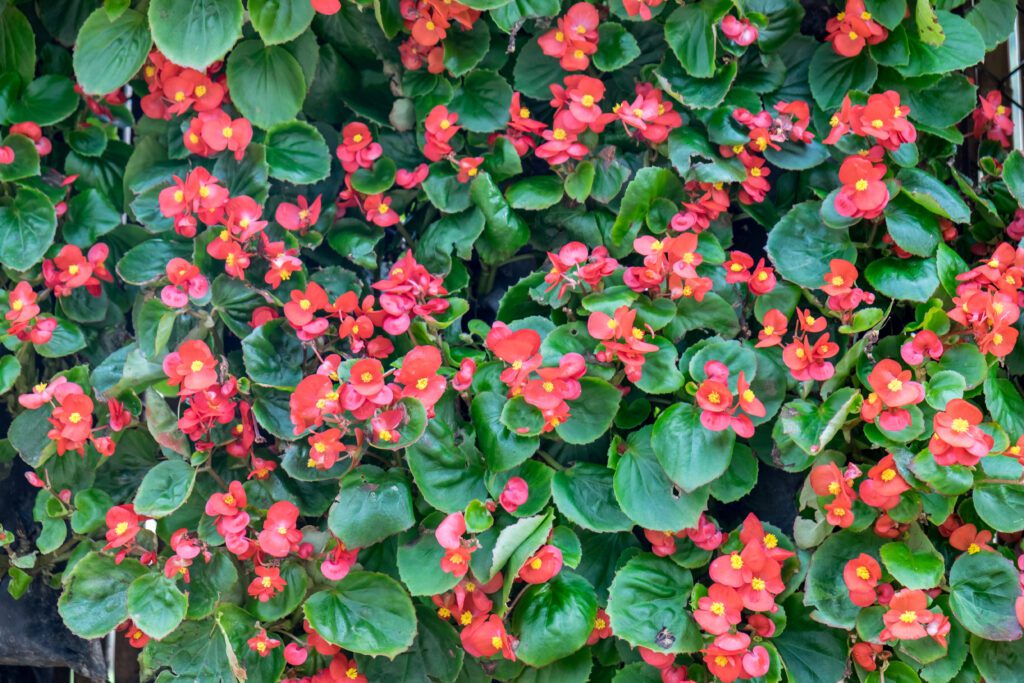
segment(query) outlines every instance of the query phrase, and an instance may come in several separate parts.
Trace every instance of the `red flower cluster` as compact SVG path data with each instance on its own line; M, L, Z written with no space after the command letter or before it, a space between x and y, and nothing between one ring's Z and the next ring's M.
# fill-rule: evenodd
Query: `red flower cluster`
M610 257L607 248L603 246L595 247L592 254L583 243L574 241L563 246L557 254L548 251L548 257L552 265L551 270L545 275L544 282L548 284L547 293L558 287L557 299L563 299L568 291L575 290L581 283L586 285L589 291L600 291L603 286L603 280L615 272L619 264L615 259Z
M713 283L711 279L698 273L697 269L703 262L703 256L699 253L697 236L693 233L658 239L652 236L640 236L633 241L633 249L644 257L642 266L627 267L623 273L623 282L635 292L661 293L665 284L670 298L674 300L685 297L701 301L706 293L711 290Z
M715 550L728 540L728 534L719 530L714 522L710 520L702 513L695 527L674 532L670 532L647 529L643 530L645 538L652 545L651 552L660 557L666 557L675 553L677 549L676 540L688 539L695 547L708 551Z
M896 360L884 359L877 363L868 376L868 382L872 390L861 405L861 418L867 422L878 420L878 424L884 429L891 432L898 432L911 425L911 416L905 406L918 404L924 401L925 396L924 387L919 382L911 381L912 373L908 370L904 370Z
M48 342L57 326L57 320L51 317L40 315L40 308L37 303L37 295L28 281L19 281L13 290L8 294L7 301L8 309L4 315L7 325L4 333L15 336L19 341L28 341L34 344L44 344Z
M572 6L562 18L558 19L556 27L541 35L538 42L545 55L559 59L561 67L567 71L584 71L589 65L589 56L597 51L599 15L597 9L587 2L579 2Z
M953 299L954 308L949 311L949 318L970 329L980 351L1000 357L1006 357L1016 345L1019 335L1016 325L1024 299L1021 288L1024 283L1024 247L1015 247L1004 242L997 247L991 256L974 268L957 276L957 295Z
M454 25L464 30L469 30L480 15L480 11L470 8L455 0L400 0L399 11L406 30L410 32L410 38L399 46L402 63L406 69L417 70L423 66L425 59L431 73L441 73L444 69L443 63L444 49L439 43L448 36L448 32Z
M749 291L756 296L760 296L770 293L777 284L777 280L774 269L767 265L764 258L759 259L755 267L753 258L744 252L738 250L730 252L729 258L723 265L726 271L726 283L730 284L741 283L747 284Z
M828 360L839 353L839 345L830 341L828 333L822 334L812 345L809 334L824 331L827 323L825 317L816 317L808 311L798 309L796 317L799 328L791 342L783 349L783 360L793 377L799 381L825 381L831 378L835 371L834 365Z
M646 355L658 351L659 347L655 344L644 341L645 335L654 333L649 326L635 326L636 311L626 306L621 306L610 316L597 310L589 316L587 324L588 333L602 343L596 355L599 362L613 362L617 360L623 364L626 376L631 381L635 383L641 380Z
M845 159L840 167L839 176L841 186L834 202L835 209L840 215L852 218L876 218L882 214L890 199L890 193L884 179L888 169L881 163L873 163L872 156L880 160L881 154L864 156L852 156Z
M874 303L875 297L873 293L866 292L855 285L859 272L854 264L842 259L831 259L829 269L824 278L825 284L821 286L821 290L828 295L827 304L829 309L841 314L842 323L848 323L854 310L862 303L870 304Z
M522 396L526 403L538 409L544 417L544 432L550 431L570 417L569 401L579 397L582 390L579 380L586 372L585 359L577 353L566 353L555 367L541 367L543 360L539 352L541 342L540 335L532 329L512 330L502 322L495 322L485 340L486 347L500 359L511 365L500 374L501 381L509 387L509 397Z
M847 0L845 10L828 21L826 27L828 34L825 41L830 42L837 53L845 57L856 57L868 45L874 45L882 42L889 36L886 28L873 19L870 13L866 11L864 0Z
M68 296L75 288L84 287L94 297L100 296L102 289L102 282L113 282L113 275L107 270L105 262L109 254L109 248L103 243L92 245L87 254L83 254L80 248L74 245L65 245L53 259L44 259L42 269L45 285L54 292L55 297Z
M855 478L860 471L852 467L845 475L833 461L825 465L820 465L813 468L810 475L810 481L812 489L818 497L831 499L824 507L826 514L826 520L830 524L844 528L850 527L854 520L854 515L851 506L857 497L849 481Z
M764 406L750 387L741 369L735 384L735 397L730 388L730 369L720 361L711 360L704 365L704 372L707 378L699 385L695 398L701 410L700 420L703 426L712 431L722 431L730 428L738 435L745 438L753 437L754 427L750 417L764 417L766 413ZM744 414L738 414L742 410Z
M1002 92L998 90L992 90L984 96L979 98L980 105L972 114L973 125L972 134L977 140L986 139L997 142L1005 149L1010 149L1012 145L1011 138L1014 128L1014 124L1009 109L1004 105Z
M469 564L472 553L480 547L476 539L465 539L467 528L463 512L456 512L448 515L439 525L435 531L435 538L445 551L444 556L441 560L440 565L443 571L461 578L465 576L469 569Z
M896 592L888 604L888 610L883 616L883 622L885 626L878 637L883 643L892 640L916 640L930 636L943 648L947 646L946 639L951 627L949 619L939 611L932 611L927 609L929 601L928 594L922 590L905 589Z
M865 553L862 553L857 557L848 561L844 567L843 574L844 582L849 592L849 598L856 605L860 607L869 607L875 604L878 596L876 588L882 575L881 566L875 558Z
M900 104L900 94L892 90L869 96L866 105L852 105L849 95L845 97L840 110L830 119L831 131L823 143L835 144L848 132L866 139L871 144L880 144L885 150L896 151L903 143L914 143L917 138L916 129L908 118L910 107Z
M166 268L167 277L170 283L161 290L161 301L170 308L182 308L188 305L190 299L201 299L205 297L209 288L209 280L199 272L199 268L185 259L176 257L168 262Z
M934 433L927 446L939 465L960 465L973 466L983 457L990 453L994 445L994 438L981 430L979 426L983 418L982 412L972 404L962 399L954 399L947 404L945 410L936 413L933 419Z
M321 209L321 196L317 195L311 205L304 195L296 198L296 203L281 202L275 210L275 221L287 230L297 232L304 233L317 223L320 217Z

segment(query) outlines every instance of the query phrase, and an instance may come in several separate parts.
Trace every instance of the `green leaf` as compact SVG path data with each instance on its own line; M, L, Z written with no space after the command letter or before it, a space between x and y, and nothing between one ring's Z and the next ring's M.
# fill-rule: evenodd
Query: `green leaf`
M871 13L873 19L884 26L888 29L892 30L903 21L906 11L906 0L865 0L865 6L867 11Z
M969 267L962 257L946 244L942 243L938 245L936 253L937 269L938 276L944 290L951 296L955 295L958 283L956 276L967 271Z
M11 181L34 177L40 174L40 158L34 143L28 138L18 133L4 138L2 142L2 146L11 148L15 156L12 163L0 166L0 180Z
M141 661L144 669L153 670L165 667L173 671L172 676L194 680L227 681L233 680L239 665L236 656L228 654L230 650L224 633L213 618L200 621L186 621L162 641L151 641L143 651Z
M563 194L562 179L553 175L548 175L525 178L514 183L506 189L505 196L512 208L517 209L535 211L548 208L558 203L562 198Z
M815 620L832 627L847 629L853 628L857 616L861 609L850 601L848 590L843 579L843 571L847 563L861 554L867 554L877 558L884 539L879 538L871 532L855 533L851 531L842 531L828 537L813 554L807 576L805 601L808 607L817 608L812 615Z
M187 617L192 620L205 618L212 614L217 603L241 588L236 567L226 553L214 552L209 563L205 562L194 563L190 568L190 581L188 585L188 608ZM288 570L291 563L285 563L282 567L282 574L289 583L284 592L286 594L293 589L291 576ZM268 606L274 603L279 596L259 605ZM304 597L305 590L303 585L302 592ZM287 610L289 614L295 608Z
M323 137L317 129L307 123L298 120L273 126L267 132L265 143L267 163L272 177L300 185L315 183L326 178L330 170L330 158L329 151Z
M687 73L684 68L672 54L666 54L665 59L657 75L660 83L673 97L691 107L704 109L716 107L725 99L737 76L738 66L737 62L731 62L716 70L711 78L694 78Z
M539 446L539 438L520 435L506 427L500 420L506 402L505 398L494 392L486 391L478 394L473 398L470 412L476 432L477 444L484 455L489 469L496 472L504 471L516 467L532 455Z
M447 108L459 114L458 124L468 131L485 133L503 129L511 117L509 112L512 96L512 88L497 72L488 70L475 70L464 78L461 86L457 88Z
M471 30L465 31L461 30L449 31L443 44L444 54L444 66L453 76L458 77L468 73L484 59L490 46L490 33L485 22L475 23Z
M87 94L104 95L118 89L134 77L145 62L152 46L152 41L145 15L135 10L126 10L113 20L103 9L96 9L83 24L76 39L73 61L76 80Z
M160 640L172 632L183 620L187 611L188 599L177 587L175 581L157 573L150 573L135 579L127 589L127 603L128 615L137 627L153 638Z
M945 568L943 559L917 523L911 525L907 541L898 541L885 544L880 550L881 558L886 570L905 587L911 589L931 589L938 585L944 576Z
M621 244L624 238L638 230L641 222L645 220L656 200L660 198L675 200L682 198L683 187L678 177L669 169L657 167L646 167L639 170L627 187L621 203L619 212L611 231L611 241L616 244Z
M71 515L72 530L80 534L86 534L100 528L104 525L106 512L115 505L111 497L106 491L96 488L90 488L76 492L74 498L75 511Z
M63 621L70 631L83 638L92 639L106 635L128 618L127 597L129 586L136 578L147 574L147 570L133 558L128 558L116 565L113 557L91 552L78 561L63 578L63 590L58 602L58 610Z
M576 445L591 443L607 432L618 410L622 395L618 389L602 379L587 377L580 381L582 393L579 398L569 401L570 418L556 426L556 432L561 439L567 443Z
M157 48L175 64L203 71L212 63L222 58L241 36L244 12L241 0L152 0L149 5L148 18ZM234 86L230 86L233 100L235 99Z
M598 32L597 51L592 57L594 65L599 71L606 72L615 71L629 64L642 54L635 37L620 24L612 22L607 22L600 25Z
M825 448L836 435L846 420L847 416L859 403L860 395L855 389L847 387L834 392L821 404L801 399L791 401L782 406L779 419L773 431L784 434L793 440L802 450L811 455L815 455Z
M530 232L528 225L510 206L489 174L483 171L477 175L470 184L470 196L472 201L484 215L485 223L483 232L476 243L476 248L483 261L490 265L496 265L511 257L529 240Z
M405 456L419 492L432 507L446 513L461 511L474 499L484 499L489 496L484 482L484 466L480 455L471 444L461 443L456 447L450 427L442 420L435 419L430 421L422 437L406 451Z
M341 481L341 489L336 502L332 505L328 519L328 528L349 548L364 548L410 528L415 522L413 511L413 502L408 483L400 470L385 471L373 465L363 465L349 472Z
M909 36L910 57L906 66L896 67L903 76L912 77L956 71L975 65L983 59L985 54L985 43L978 31L966 20L947 11L935 11L936 16L946 38L940 46L929 45L911 32Z
M67 211L62 228L62 235L66 241L86 249L98 241L104 235L122 225L122 211L115 208L107 196L96 188L90 188L76 193L67 204Z
M1011 562L995 552L982 552L973 555L963 554L953 564L949 577L951 610L963 626L972 633L987 640L1007 641L1020 639L1021 627L1016 617L1015 602L1020 595L1016 569Z
M849 634L835 629L823 628L821 624L810 618L809 611L803 606L800 593L789 596L782 606L786 615L786 629L772 641L781 656L790 681L840 681L847 677L848 657L847 643Z
M21 373L21 364L15 356L11 355L6 355L0 358L0 394L4 394L12 388Z
M1017 18L1017 8L1014 0L980 0L966 16L967 21L978 30L985 43L986 50L990 51L995 49L1009 37L1013 30L1014 23Z
M915 18L918 30L918 34L922 42L935 47L941 46L945 40L945 35L932 6L930 0L917 0L915 10Z
M742 0L739 4L747 14L756 13L765 17L767 25L760 28L757 42L762 51L766 53L774 52L785 45L790 38L798 32L804 15L804 9L799 0Z
M303 377L302 364L304 354L303 345L285 318L278 318L258 327L242 340L242 355L247 373L252 382L265 386L280 388L294 388Z
M460 580L456 575L442 571L440 563L446 550L437 542L434 531L444 517L439 513L434 513L424 520L420 528L412 529L400 536L397 554L397 568L401 579L413 596L428 596L440 594L452 589Z
M697 651L702 645L700 631L686 609L686 598L694 587L691 572L683 569L667 558L659 558L646 553L635 556L618 571L610 587L607 608L613 632L634 647L645 647L659 653L680 653Z
M224 604L217 607L216 620L219 627L221 638L227 642L228 656L233 669L237 667L248 680L280 680L283 676L285 664L282 647L268 651L265 656L252 649L248 642L260 625L250 613L233 604ZM235 678L241 678L236 671Z
M450 624L438 617L434 609L423 605L416 605L417 635L410 649L391 660L381 657L360 661L360 668L371 681L436 681L440 683L454 683L462 670L465 655L458 634Z
M897 177L900 182L903 193L916 203L934 213L958 223L968 223L970 219L970 211L963 199L951 188L928 173L916 168L906 168L901 170Z
M384 192L393 186L396 176L397 168L394 162L386 157L382 157L373 163L372 168L360 168L351 175L352 188L365 194L378 194Z
M937 217L920 205L912 201L902 193L891 199L884 211L887 229L894 242L905 251L918 256L927 257L934 255L936 248L942 241L941 231Z
M302 603L306 596L306 592L310 582L306 572L299 563L290 560L285 562L280 566L281 576L288 583L283 590L265 602L250 598L246 608L260 620L268 622L284 618L293 613Z
M51 426L48 421L53 409L47 405L35 410L25 410L19 413L11 423L7 435L9 442L18 452L23 461L33 468L37 467L47 458L55 452L55 447L47 436Z
M866 51L855 57L845 57L837 53L830 43L823 43L817 48L810 62L808 77L812 95L819 106L826 111L831 111L839 107L844 97L852 90L868 92L876 80L878 71L877 64L871 59Z
M999 377L991 376L984 382L985 403L994 421L1010 434L1016 436L1024 435L1024 399L1011 380Z
M190 496L195 482L196 472L187 462L180 460L167 460L157 465L145 475L134 498L135 509L138 514L156 518L165 517L181 507Z
M42 126L48 126L61 122L75 112L80 102L80 98L74 90L74 83L65 76L50 74L39 77L31 82L18 100L12 104L8 117L11 122L23 122L30 121Z
M982 521L997 531L1008 533L1015 533L1024 527L1024 485L999 483L998 484L980 483L974 488L972 499L975 510Z
M589 197L595 178L595 167L593 163L589 161L581 161L566 178L565 183L565 193L573 200L579 202L583 202Z
M966 387L966 381L960 373L952 370L942 370L932 375L925 386L925 397L928 405L937 410L943 410L951 400L962 398Z
M560 513L574 524L592 531L604 533L632 530L633 523L622 511L614 496L613 483L613 471L603 466L591 463L581 462L570 468L557 472L552 481L552 497Z
M535 553L547 539L552 527L552 515L550 511L546 514L523 518L500 531L491 555L491 562L487 576L488 581L494 578L499 572L504 571L507 586L511 586L511 581L515 578L527 559Z
M926 302L939 286L939 282L935 258L924 259L914 258L903 259L895 257L886 257L873 261L865 270L865 277L872 287L878 292L893 299L922 302Z
M7 267L20 271L27 270L40 261L52 243L56 230L56 214L53 206L42 192L22 185L13 200L8 198L0 200L0 261Z
M580 649L586 642L593 628L597 605L593 587L583 578L564 570L545 583L528 587L520 599L512 615L511 625L519 640L515 657L530 666L541 667L568 656Z
M391 659L411 646L416 632L416 620L413 605L408 595L398 582L386 575L362 571L352 571L331 589L312 594L303 607L303 613L317 632L329 642L355 653L374 656L384 656Z
M339 254L347 258L357 265L372 269L376 267L377 263L376 246L386 233L378 227L355 219L343 218L336 221L327 237L328 244Z
M534 36L520 49L513 71L513 80L516 90L529 97L546 101L551 97L549 86L555 83L561 83L567 74L560 66L559 61L543 54L538 42L539 36Z
M665 22L665 40L687 73L696 78L709 78L714 74L716 53L715 23L723 16L729 7L720 2L704 2L694 5L686 5L675 10Z
M654 425L651 441L651 445L658 460L671 480L684 491L688 493L715 480L728 469L735 442L735 434L732 430L712 431L701 425L700 410L691 404L677 403L669 408L660 415Z
M829 268L828 264L833 259L843 259L853 262L856 258L856 251L846 230L833 230L824 225L819 218L820 205L816 202L804 202L793 207L774 227L769 234L766 249L769 257L783 277L803 287L812 288L820 287Z
M166 277L166 264L174 258L191 259L193 248L192 243L157 239L149 239L137 245L126 252L117 263L116 268L117 275L128 284L139 285L148 285Z
M60 358L78 352L86 347L86 341L81 328L73 322L58 317L58 325L47 343L35 346L36 352L41 356L48 358Z
M249 0L248 7L249 19L265 44L269 45L288 42L302 34L310 25L316 13L311 3L304 0Z
M16 72L24 82L30 81L35 74L36 52L35 35L32 27L24 15L12 3L4 3L5 7L0 15L0 73L7 72Z
M227 80L233 103L242 115L249 119L254 126L267 129L277 124L291 121L299 111L306 96L306 83L300 64L284 46L264 46L259 40L245 40L233 49L227 61Z
M670 531L693 527L706 507L709 494L708 486L702 487L688 493L679 490L662 467L654 453L651 443L651 427L646 427L630 434L626 446L616 466L613 484L615 495L624 513L637 524L648 529Z
M984 679L993 683L1009 682L1017 680L1024 669L1024 640L1019 639L1011 642L1000 642L973 635L970 640L970 650L973 662Z
M1003 166L1003 179L1010 193L1017 201L1019 206L1024 206L1024 154L1019 150L1013 150L1008 155Z

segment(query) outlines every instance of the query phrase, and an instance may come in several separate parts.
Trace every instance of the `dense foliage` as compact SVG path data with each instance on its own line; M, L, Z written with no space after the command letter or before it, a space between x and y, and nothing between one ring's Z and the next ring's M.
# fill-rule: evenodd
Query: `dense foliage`
M36 489L34 535L0 530L0 568L14 597L36 582L58 589L63 622L85 639L118 630L139 653L146 680L549 681L1016 681L1024 658L1021 539L1024 528L1024 356L1018 343L1024 274L1024 154L1009 151L1013 125L1001 93L981 91L965 73L1005 40L1017 14L1012 0L847 0L815 25L797 0L609 0L247 0L0 0L0 261L2 269L0 384L12 421L0 448L0 475L25 476ZM980 170L967 176L952 161L970 158Z

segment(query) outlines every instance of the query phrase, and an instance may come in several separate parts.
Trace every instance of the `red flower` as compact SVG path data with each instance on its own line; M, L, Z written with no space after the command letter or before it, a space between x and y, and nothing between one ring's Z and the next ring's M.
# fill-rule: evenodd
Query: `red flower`
M755 42L758 38L758 28L752 24L749 19L738 19L732 15L728 15L723 18L721 25L722 34L740 46L748 46Z
M381 156L383 151L379 143L373 142L372 136L368 127L360 122L354 122L346 125L342 130L342 143L336 148L336 153L346 173L353 173L361 168L370 168L375 160Z
M363 209L367 221L371 222L381 227L389 227L396 224L401 220L399 215L391 206L392 198L384 196L383 194L368 195L363 202Z
M877 670L876 656L883 651L883 647L877 644L866 642L859 642L854 644L851 650L851 655L856 663L866 671L871 672Z
M311 3L315 11L321 14L330 15L336 14L341 8L341 4L340 0L310 0Z
M858 557L848 561L844 567L843 578L849 593L850 600L859 607L868 607L874 604L876 600L876 594L875 589L881 576L881 568L877 560L869 554L861 553Z
M255 652L261 657L265 657L269 655L271 651L281 645L281 641L269 637L264 629L259 629L257 635L248 639L247 643L250 649Z
M219 517L233 517L243 511L247 504L247 498L245 490L241 482L232 480L228 487L228 493L213 493L205 504L205 513L210 516Z
M329 666L330 681L342 681L346 683L367 683L368 680L365 675L360 672L354 658L350 659L340 652L336 652Z
M880 639L883 643L894 639L905 640L916 640L930 635L925 627L939 615L927 610L928 598L924 591L904 589L896 593L888 605L889 610L883 615L884 628L880 635Z
M898 505L902 493L910 489L909 485L897 470L893 456L889 453L868 471L868 478L862 482L859 489L860 497L866 504L881 510L887 511Z
M452 152L453 150L449 142L454 135L459 131L460 127L455 124L458 118L456 113L450 113L444 105L436 105L427 116L424 123L426 140L423 151L424 155L432 161L438 161Z
M279 204L275 212L275 220L288 231L304 231L316 224L319 219L321 211L321 196L317 195L313 203L309 204L305 196L299 195L295 204L284 202Z
M340 540L335 547L324 559L321 564L321 571L326 578L333 581L338 581L342 579L347 575L358 559L359 548L348 549Z
M217 362L208 346L202 340L190 340L182 343L178 350L167 355L163 361L163 370L168 378L168 385L179 387L179 396L189 396L207 389L216 384L218 380L217 369Z
M748 652L750 639L747 634L740 632L738 633L726 633L717 636L714 641L701 651L704 656L704 662L711 674L719 679L724 683L731 683L741 677L755 677L745 675L743 664L744 655Z
M513 661L515 660L511 637L507 634L503 622L498 616L492 614L483 619L474 619L471 624L461 631L460 638L463 646L467 653L474 657L490 657L501 652L504 658Z
M528 560L519 571L518 577L529 584L538 584L547 582L561 570L563 563L563 557L560 549L552 545L544 545Z
M787 331L788 320L782 312L773 308L766 313L762 322L763 327L758 334L758 341L756 348L764 348L779 345Z
M930 330L921 330L915 334L913 338L901 346L900 352L901 356L906 363L915 366L922 364L926 356L932 360L937 360L941 358L944 352L943 344L936 334Z
M520 477L511 477L506 483L499 497L499 503L508 513L513 513L529 499L529 487L526 481Z
M711 585L706 596L701 598L698 602L698 609L694 611L693 616L702 629L713 635L720 635L727 632L742 621L743 602L736 590L730 587L715 583Z
M874 164L868 159L858 156L852 156L845 159L840 168L839 177L842 186L835 199L835 209L841 215L854 218L875 218L882 214L889 200L889 191L883 179L887 171L883 164Z
M848 528L854 522L854 515L851 509L852 502L845 494L837 495L834 500L825 505L826 515L826 521L830 524L844 528Z
M983 417L982 412L973 405L962 399L954 399L947 404L946 410L936 414L933 420L934 432L928 445L938 464L943 465L959 464L969 466L975 465L979 460L990 452L994 445L994 439L978 427Z
M130 546L141 529L140 524L143 518L136 514L132 504L126 504L110 508L107 512L105 519L108 530L106 534L107 543L104 547L105 550Z
M442 396L446 387L446 379L438 374L442 361L440 349L433 346L417 346L407 353L400 368L396 373L395 378L396 382L403 386L402 396L411 396L420 400L428 410L432 410L433 406Z
M478 174L478 168L483 161L483 157L467 157L458 160L458 169L457 180L461 183L467 183Z
M290 294L290 301L284 305L284 315L293 328L297 331L297 336L304 341L315 339L327 330L329 323L326 318L317 318L316 314L322 310L329 309L329 300L327 294L322 287L315 282L310 282L307 286L305 291L299 290L293 290Z
M46 437L56 442L57 451L60 456L69 451L75 451L80 455L85 455L84 448L92 433L94 403L91 398L82 393L80 388L72 384L78 391L59 392L56 397L58 405L53 410L48 420L52 426Z
M992 540L993 535L991 531L985 530L980 531L972 524L965 524L957 528L950 536L950 545L957 549L965 552L971 555L984 551L995 551L988 543Z
M862 404L862 419L871 420L878 416L880 425L886 430L896 432L908 427L911 421L910 413L902 406L919 404L925 399L924 388L919 382L911 381L912 373L908 370L904 370L896 360L884 359L877 363L868 376L868 382L873 391L869 399ZM872 397L877 397L878 401L874 401ZM883 407L885 410L878 414Z
M142 649L149 642L150 637L138 628L131 620L128 620L117 627L116 631L124 631L124 636L132 648L137 649Z
M298 551L298 546L303 537L303 532L295 528L299 512L295 505L287 501L278 501L271 506L267 513L263 528L258 537L261 549L270 556L281 558L286 557L290 552Z
M280 569L277 567L270 567L257 566L254 570L257 577L253 579L248 588L248 594L261 602L266 602L280 592L286 587L287 583L280 575Z
M236 160L241 161L253 136L252 127L248 120L243 117L233 119L221 110L217 110L200 114L199 118L202 122L201 136L203 140L210 149L218 152L226 149L233 152Z
M609 637L613 634L610 625L610 619L605 610L599 607L596 613L593 629L587 641L587 645L593 645L600 641Z

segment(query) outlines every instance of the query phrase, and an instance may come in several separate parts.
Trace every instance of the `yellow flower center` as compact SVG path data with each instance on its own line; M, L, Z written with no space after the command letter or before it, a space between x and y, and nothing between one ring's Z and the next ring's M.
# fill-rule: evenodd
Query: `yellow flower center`
M76 264L71 264L73 265L69 266L68 271L71 275L75 275L79 273L80 269L78 265Z
M129 527L129 524L126 522L121 522L116 525L114 530L116 534L120 535L125 533Z
M223 137L227 138L231 138L233 134L233 130L229 127L226 127L222 129L222 133Z
M79 412L72 412L69 416L69 421L73 424L77 424L81 421L82 417Z
M264 588L268 588L272 587L272 578L269 576L263 576L261 583Z
M207 93L207 89L204 85L200 85L195 88L194 92L197 97L203 97Z
M416 388L420 390L425 390L429 384L429 380L426 378L420 378L415 384Z
M551 136L556 140L561 141L566 139L567 135L566 131L561 128L555 128Z
M594 97L589 94L585 94L581 99L581 104L585 107L589 107L593 106L594 102Z
M856 569L856 575L862 580L868 580L870 577L870 572L865 566L861 566Z
M966 419L962 418L955 418L952 422L951 428L954 432L959 433L963 433L967 432L970 428L970 423Z
M190 365L190 370L193 372L197 372L201 371L204 367L203 361L199 360L194 360Z
M541 569L543 565L542 560L538 558L534 558L530 563L531 569L536 570Z
M542 385L543 390L548 393L551 393L554 389L555 388L553 383L551 382L544 382Z
M858 191L865 191L868 187L868 183L866 179L861 179L855 182L855 189Z
M763 537L763 542L766 548L771 549L775 549L778 545L778 539L773 533L768 533Z
M713 602L709 610L712 613L717 616L722 616L725 612L725 605L721 602Z
M892 481L897 475L896 471L890 468L886 468L881 474L881 479L886 482Z
M730 565L732 569L737 570L742 569L744 563L742 557L737 553L733 553L730 557Z
M765 581L760 578L754 578L751 582L751 586L753 590L758 591L762 591L765 589L766 585Z
M888 382L887 387L890 391L895 392L901 391L903 387L903 383L898 379L894 378Z
M907 610L902 613L899 618L901 622L908 624L914 623L917 618L916 612L912 610Z
M979 553L981 549L976 543L971 543L968 547L967 552L971 555Z

